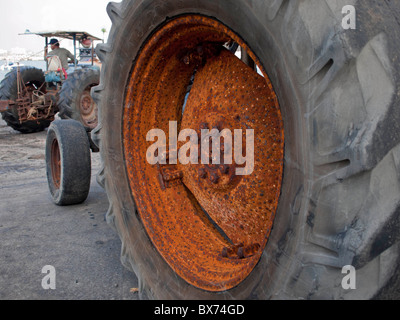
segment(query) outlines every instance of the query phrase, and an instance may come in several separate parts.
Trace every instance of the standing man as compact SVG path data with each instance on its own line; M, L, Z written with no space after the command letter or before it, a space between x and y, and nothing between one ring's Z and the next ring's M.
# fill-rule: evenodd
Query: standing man
M50 41L51 51L46 55L49 56L57 56L61 59L62 66L66 71L69 67L68 62L69 64L68 58L71 59L71 63L75 63L75 58L73 54L71 52L64 48L60 48L59 40L55 39L51 39Z

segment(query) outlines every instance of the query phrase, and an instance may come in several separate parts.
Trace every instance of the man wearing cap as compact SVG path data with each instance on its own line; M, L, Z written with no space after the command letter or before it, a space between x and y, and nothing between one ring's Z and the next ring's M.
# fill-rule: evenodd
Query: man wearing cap
M58 56L60 59L63 67L66 71L69 67L68 62L68 58L71 59L71 63L75 63L75 59L73 54L71 52L64 48L60 48L59 40L55 39L51 39L50 41L51 51L46 55L49 56Z

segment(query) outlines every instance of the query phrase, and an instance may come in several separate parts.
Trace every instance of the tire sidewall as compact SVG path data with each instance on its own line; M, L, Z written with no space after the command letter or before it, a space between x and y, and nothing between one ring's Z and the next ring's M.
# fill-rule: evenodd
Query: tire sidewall
M54 203L58 204L61 203L61 190L55 186L53 178L52 165L51 166L52 160L52 153L51 149L54 141L57 140L58 142L58 134L54 126L50 126L48 130L46 142L46 168L49 190ZM61 179L60 179L62 182L62 178L63 172L61 169ZM61 158L62 160L62 156L60 153Z
M84 125L81 114L80 106L80 100L81 96L86 89L86 88L95 86L99 84L100 72L96 69L88 68L84 69L78 70L71 74L64 84L59 94L59 105L60 115L62 119L72 119L77 121Z
M2 113L3 118L7 123L11 127L15 130L19 131L22 133L28 133L39 132L50 126L51 120L27 121L22 124L19 122L18 107L11 108L12 109ZM0 89L0 100L16 100L18 96L17 87L17 70L15 69L9 72L3 81L2 81ZM40 69L29 67L21 67L20 70L21 76L24 82L24 83L31 82L36 82L40 84L39 86L45 82L44 72Z
M79 204L85 201L89 193L91 178L91 159L89 139L83 126L78 122L74 120L57 120L52 123L48 131L46 142L46 166L49 189L53 202L57 205L61 206ZM52 156L51 150L54 140L57 140L60 154L61 165L60 188L58 188L54 185L51 166Z

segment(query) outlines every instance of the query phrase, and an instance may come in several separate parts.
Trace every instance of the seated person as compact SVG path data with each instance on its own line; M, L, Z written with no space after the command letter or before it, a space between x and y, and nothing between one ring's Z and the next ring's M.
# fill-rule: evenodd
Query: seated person
M51 50L47 55L47 57L54 56L58 56L60 59L63 67L65 71L68 70L69 66L68 58L71 59L71 63L75 63L75 58L73 54L71 52L64 48L60 48L59 40L55 39L51 39L50 43L52 52Z

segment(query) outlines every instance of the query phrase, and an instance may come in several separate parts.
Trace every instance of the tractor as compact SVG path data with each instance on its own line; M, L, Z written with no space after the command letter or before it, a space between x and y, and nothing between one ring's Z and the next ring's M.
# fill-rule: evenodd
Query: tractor
M102 168L97 181L105 188L110 204L106 217L122 241L121 262L138 276L140 297L158 299L220 300L239 299L398 299L400 284L400 64L400 5L399 1L354 0L351 7L358 17L355 29L345 27L347 17L343 1L283 0L201 0L125 0L108 4L107 10L113 24L107 43L98 45L96 51L102 63L100 86L92 88L92 96L99 108L99 122L91 135L101 154ZM49 182L58 205L83 201L82 192L88 192L81 176L90 173L88 155L89 145L77 123L59 121L50 127L47 146ZM177 151L186 160L187 151L198 150L181 144L203 132L239 132L236 141L254 156L254 168L249 175L237 175L242 161L215 163L214 156L201 156L202 163L177 161ZM253 129L253 150L249 149L240 133ZM171 128L192 135L158 135L158 143L153 131L171 132ZM356 275L356 286L348 286L348 277ZM76 147L81 139L86 141L81 153ZM149 154L160 161L148 162ZM218 151L225 156L228 149Z
M59 58L55 56L45 56L46 62L46 71L37 68L21 66L10 71L0 85L0 111L3 118L10 127L25 134L42 131L48 127L58 112L62 119L74 119L82 123L89 131L97 126L97 109L90 94L91 88L99 84L100 70L100 65L94 51L94 42L100 39L86 32L64 31L53 32L33 33L28 32L23 35L34 34L45 38L45 51L46 53L50 37L73 40L75 63L67 72L62 68ZM79 51L79 65L77 61L77 41L81 44Z

